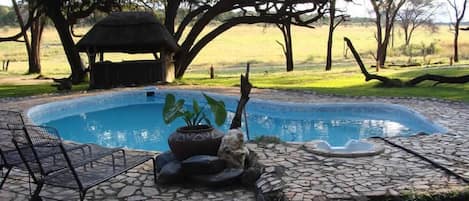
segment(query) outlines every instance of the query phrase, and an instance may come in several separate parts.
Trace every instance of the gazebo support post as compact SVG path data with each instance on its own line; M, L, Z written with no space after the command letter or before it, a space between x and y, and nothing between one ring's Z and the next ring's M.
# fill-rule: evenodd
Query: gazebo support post
M173 57L173 53L170 53L172 52L166 50L162 50L160 53L162 72L162 81L165 82L173 82L175 78L175 70Z
M102 62L104 61L104 52L100 52L99 55L99 61Z
M95 85L94 75L93 71L93 67L95 63L96 57L96 53L94 50L93 52L87 51L88 61L89 61L89 65L88 69L90 77L90 83L89 85L91 89L93 89Z
M159 60L160 59L157 53L158 52L152 52L153 56L154 56L155 60Z

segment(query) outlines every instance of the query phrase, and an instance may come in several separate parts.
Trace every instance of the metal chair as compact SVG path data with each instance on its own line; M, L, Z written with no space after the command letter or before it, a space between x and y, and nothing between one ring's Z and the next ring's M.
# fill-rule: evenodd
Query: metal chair
M10 173L13 168L18 168L23 170L27 170L15 146L12 141L13 137L13 132L23 132L24 120L20 112L4 110L0 110L0 170L1 168L3 178L0 184L0 189L2 188ZM65 163L57 160L45 167L46 173L49 173L61 169L65 168ZM85 154L86 149L91 152L89 145L83 144L68 144L66 147L67 150L80 150L81 154ZM41 150L39 157L47 157L59 153L60 150L56 149L57 150ZM6 173L3 175L3 169L6 169ZM33 159L30 156L29 159Z
M42 189L45 184L53 186L78 190L80 195L80 200L84 199L87 191L91 188L116 176L126 172L131 169L151 159L155 168L155 157L147 154L134 154L129 158L124 149L105 148L97 145L91 145L92 151L88 154L83 155L72 150L67 150L66 144L62 142L54 128L41 126L23 126L23 132L14 133L13 137L13 141L25 165L37 186L32 196L32 199L40 199L39 195ZM51 172L47 172L46 168L57 161L63 161L66 163L65 168ZM44 152L59 150L59 154L49 155L49 157L44 157ZM156 171L154 168L153 172L155 184L156 182Z
M3 179L0 183L0 189L2 188L12 169L15 165L16 166L23 163L22 162L16 149L12 141L12 136L10 131L7 125L10 124L24 124L24 121L20 112L5 110L0 110L0 168L2 175ZM3 170L5 169L8 171L4 174Z

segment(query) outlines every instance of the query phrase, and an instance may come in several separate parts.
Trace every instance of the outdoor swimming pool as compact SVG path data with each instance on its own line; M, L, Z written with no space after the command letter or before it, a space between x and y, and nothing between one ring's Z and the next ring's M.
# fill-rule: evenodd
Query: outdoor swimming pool
M136 91L118 92L44 104L33 107L28 112L28 117L36 124L51 126L57 128L64 139L85 143L95 143L107 146L121 146L134 149L155 150L161 151L168 150L167 137L178 127L184 125L184 121L176 121L168 125L164 124L162 117L162 109L166 93L172 93L178 98L185 98L187 105L194 98L204 105L204 99L201 92L174 90L155 90L155 96L147 98L145 89ZM408 136L419 132L434 133L443 133L445 129L432 123L417 113L402 106L390 104L370 103L342 103L320 104L287 103L255 99L251 99L247 106L248 126L251 139L263 135L271 135L279 137L283 140L299 142L319 139L327 141L333 146L343 146L349 139L361 139L376 136ZM237 103L238 97L207 93L214 98L224 100L228 111L227 122L219 129L226 131L230 125Z

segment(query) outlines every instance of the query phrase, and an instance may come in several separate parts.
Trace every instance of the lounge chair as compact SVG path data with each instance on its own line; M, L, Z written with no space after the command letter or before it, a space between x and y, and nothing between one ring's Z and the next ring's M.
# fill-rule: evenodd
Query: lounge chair
M0 110L0 169L2 173L3 178L0 184L0 189L2 188L11 170L14 166L22 163L22 162L17 153L15 147L12 142L12 137L10 132L6 124L24 124L23 117L22 119L21 113L13 111L4 110ZM8 169L4 175L3 173L4 169ZM15 153L19 157L14 157ZM8 160L6 159L9 155Z
M10 111L4 110L0 110L0 170L2 171L2 176L3 178L0 184L0 189L2 188L10 173L13 168L18 168L26 171L26 168L19 154L12 141L13 138L12 133L14 129L20 129L21 132L24 124L23 118L20 112ZM46 173L49 173L61 169L65 168L65 163L64 163L57 160L47 166L44 166ZM66 146L67 150L72 150L79 149L83 155L86 149L90 151L90 146L81 144L79 145L73 145L71 144ZM59 153L60 150L41 150L39 157L47 157ZM6 169L6 173L3 175L3 169ZM31 159L33 157L28 157Z
M134 154L130 157L127 157L125 150L105 148L98 146L92 146L92 154L85 155L85 158L80 158L81 154L66 149L66 145L58 138L58 134L56 130L50 127L38 126L23 126L23 132L15 132L13 135L13 142L30 174L33 178L37 186L31 199L40 199L39 195L43 186L48 185L78 190L80 196L80 200L84 199L87 191L91 188L116 176L126 172L131 169L151 159L155 168L155 158L147 154ZM66 162L66 167L60 170L47 174L43 168L44 164L54 163L57 160ZM45 150L55 150L60 149L60 153L51 157L41 157L41 153ZM153 173L154 177L154 181L156 184L156 170L154 169ZM36 166L40 171L33 171ZM34 160L29 157L33 156Z

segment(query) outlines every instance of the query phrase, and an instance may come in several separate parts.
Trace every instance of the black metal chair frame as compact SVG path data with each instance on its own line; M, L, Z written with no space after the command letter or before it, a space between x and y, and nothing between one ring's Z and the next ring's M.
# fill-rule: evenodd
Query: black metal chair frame
M0 166L0 170L2 173L3 180L0 183L0 188L1 190L10 173L13 168L14 167L22 163L21 159L14 161L8 161L7 159L7 155L12 155L17 153L16 149L6 149L1 146L0 147L0 160L1 158ZM6 125L10 123L19 124L24 124L24 120L20 112L5 110L0 110L0 115L5 116L15 115L20 120L17 122L11 122L1 121L0 119L0 123L4 123L5 125L3 126L8 126ZM0 127L0 130L7 131L9 131L8 127ZM3 169L6 168L7 170L5 174L3 176ZM5 140L11 141L11 139L2 139Z
M156 169L155 171L156 162L154 156L145 156L138 158L131 158L135 160L131 165L127 162L125 150L113 148L102 148L106 151L91 154L78 162L74 161L70 156L70 150L67 150L63 142L58 138L44 139L49 142L44 144L38 143L32 139L28 131L28 127L45 128L56 132L56 130L50 127L38 126L24 126L23 136L13 135L13 142L17 149L26 167L37 185L32 197L33 200L41 200L39 195L44 184L77 190L79 190L80 200L84 200L87 191L93 187L125 172L152 159L154 168L153 173L154 177L154 181L156 184ZM47 174L42 167L43 160L37 150L42 146L47 146L51 148L60 148L60 153L66 161L66 167L60 170ZM111 157L112 164L112 172L110 172L104 176L98 174L92 178L87 183L83 182L83 178L80 178L80 173L76 170L82 166L85 172L93 173L94 168L93 164L97 163L110 166L99 161L107 157ZM120 154L122 161L122 165L123 169L116 170L116 154ZM74 179L77 185L70 185L67 181L59 182L55 181L59 178L67 179ZM30 149L35 160L28 160L26 151ZM33 164L38 166L40 171L36 173L31 166ZM63 175L67 174L69 176L70 172L72 177L67 177ZM41 175L34 175L38 173Z
M0 188L1 190L7 179L10 174L11 170L15 167L27 171L17 149L13 147L9 149L6 149L0 146L0 156L1 160L0 165L0 170L2 171L2 175L3 179L0 183ZM8 121L10 122L1 121L5 125L0 126L0 130L7 131L9 132L10 136L6 137L4 136L0 136L6 141L12 142L13 137L11 132L15 129L22 129L25 124L22 116L20 112L5 110L0 110L0 115L10 116L8 117L14 116L18 119L14 122ZM71 151L76 150L81 150L83 157L85 154L85 149L89 149L88 150L91 155L91 148L86 144L81 144L77 145L69 146L68 145L67 150ZM42 152L38 157L50 157L60 153L58 149L54 151L45 153L46 152ZM58 170L62 169L66 166L57 166L54 160L54 168L47 168L51 169L48 173ZM3 169L6 168L7 170L3 176ZM60 138L60 135L55 137ZM35 180L34 176L32 180Z
M50 146L50 140L56 140L62 142L61 137L55 129L51 127L40 126L26 125L14 125L8 124L9 128L12 132L13 136L12 141L14 144L14 137L17 131L24 132L25 136L27 133L27 127L32 128L46 128L53 132L48 132L43 135L47 140L41 142L35 143L36 148L41 148L41 150L37 149L34 155L29 155L27 158L26 155L21 155L22 150L24 154L24 147L18 149L18 146L15 145L16 151L18 155L20 163L13 166L28 171L39 172L43 175L47 175L53 172L63 169L67 167L64 160L58 160L58 156L62 153L58 147ZM81 159L86 159L87 155L93 155L93 152L91 148L90 144L68 144L64 149L69 152L79 151L80 155L78 157ZM39 160L48 158L52 158L52 164L42 164L34 168L30 166L28 170L28 162L39 159ZM39 179L34 174L30 174L30 178L31 176L35 184ZM58 163L62 162L62 164Z

